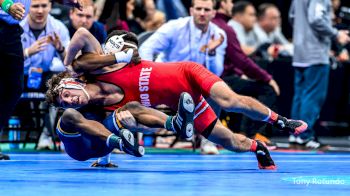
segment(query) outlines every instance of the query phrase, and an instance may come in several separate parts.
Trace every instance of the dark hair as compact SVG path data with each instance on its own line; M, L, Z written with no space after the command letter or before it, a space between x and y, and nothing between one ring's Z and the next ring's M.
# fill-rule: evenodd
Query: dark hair
M258 8L257 17L260 18L264 16L267 10L267 9L271 8L275 8L278 9L277 6L271 3L265 3L261 4Z
M201 0L204 1L212 1L213 3L213 8L215 8L217 4L217 0ZM194 5L194 1L195 1L197 0L192 0L191 5L192 8Z
M224 2L222 1L227 2L227 0L216 0L216 2L214 8L216 10L220 9L221 6L221 2Z
M232 10L232 16L235 16L236 14L240 14L244 13L247 7L249 6L253 6L253 4L251 2L247 1L238 1L236 2L235 2L233 7Z
M138 41L137 37L134 33L123 30L115 30L113 31L109 34L108 35L106 39L106 43L107 41L107 40L111 38L112 36L117 35L121 35L125 34L127 35L122 38L127 42L130 42L136 44L138 47Z

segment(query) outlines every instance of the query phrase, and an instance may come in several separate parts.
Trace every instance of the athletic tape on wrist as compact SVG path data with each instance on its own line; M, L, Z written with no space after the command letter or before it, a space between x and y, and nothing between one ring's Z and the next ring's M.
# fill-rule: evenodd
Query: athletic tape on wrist
M4 0L2 4L1 5L1 6L4 12L5 11L7 14L8 12L8 11L10 8L14 3L12 0Z

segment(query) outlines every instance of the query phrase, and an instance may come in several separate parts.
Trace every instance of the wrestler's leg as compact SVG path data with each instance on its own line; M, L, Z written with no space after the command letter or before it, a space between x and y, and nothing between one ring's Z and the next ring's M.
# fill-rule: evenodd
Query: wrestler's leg
M108 130L100 123L96 121L86 119L81 113L76 110L72 109L67 109L63 114L60 121L60 126L62 126L64 130L73 130L82 134L92 137L97 138L105 142L108 147L112 149L117 148L127 153L138 157L143 156L144 152L143 147L139 146L135 140L133 134L129 130L123 129L120 131L119 136L117 136Z
M148 128L164 128L175 133L179 133L181 137L186 138L191 138L193 134L193 124L194 108L194 104L191 96L187 93L181 93L180 97L177 114L174 116L169 116L162 112L154 109L146 107L142 105L138 102L130 102L124 105L119 111L123 111L127 110L131 113L138 123L147 126ZM151 130L147 129L147 133ZM142 131L142 128L137 131ZM153 131L158 131L155 129L153 129ZM107 125L106 127L111 127Z
M126 104L122 107L121 106L120 111L124 111L128 110L131 113L138 123L142 124L150 128L164 128L164 125L168 117L166 114L158 110L151 108L150 108L143 106L138 102L133 101L135 102L130 102Z
M249 117L254 120L265 121L270 123L282 130L288 131L294 134L299 134L307 129L307 124L302 121L290 120L277 114L261 103L255 99L251 97L239 95L232 90L230 88L226 83L222 81L218 81L211 86L210 93L210 98L220 105L223 109L230 112L234 112L241 113Z
M260 169L275 169L276 167L270 155L268 150L261 142L250 139L243 135L234 133L230 130L222 125L220 121L214 121L213 127L208 127L209 131L207 138L211 141L224 147L225 149L236 152L247 152L249 151L254 152L257 158Z

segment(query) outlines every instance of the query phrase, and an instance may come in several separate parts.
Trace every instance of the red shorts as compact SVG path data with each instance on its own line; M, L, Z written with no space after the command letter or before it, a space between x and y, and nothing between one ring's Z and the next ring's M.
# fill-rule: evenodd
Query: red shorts
M196 89L200 89L200 94L204 96L205 97L209 97L211 87L217 82L218 82L223 80L211 72L202 65L195 63L191 63L189 67L188 65L186 70L190 77L187 77L189 81L192 85L191 84L192 89L194 86Z
M215 113L203 97L201 97L201 101L197 104L196 104L195 108L194 123L195 130L199 133L203 135L203 132L206 131L212 131L207 129L213 122L217 120L217 117Z

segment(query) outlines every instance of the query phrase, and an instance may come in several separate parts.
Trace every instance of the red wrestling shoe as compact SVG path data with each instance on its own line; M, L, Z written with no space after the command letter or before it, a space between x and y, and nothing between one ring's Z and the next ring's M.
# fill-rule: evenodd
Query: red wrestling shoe
M292 134L297 135L307 130L308 126L307 123L301 120L298 120L288 119L282 116L277 114L274 112L273 111L270 118L268 121L275 127L283 131L287 131Z

